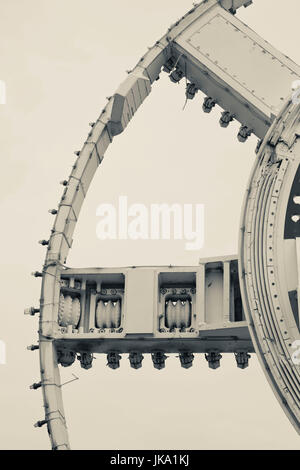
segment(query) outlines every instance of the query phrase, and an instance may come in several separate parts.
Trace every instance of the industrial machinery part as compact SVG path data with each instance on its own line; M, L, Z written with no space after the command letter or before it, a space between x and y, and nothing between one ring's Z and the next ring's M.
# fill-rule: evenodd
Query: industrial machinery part
M121 356L116 352L112 351L107 354L107 365L112 369L116 369L120 367L120 362Z
M222 111L221 117L219 122L222 128L227 128L231 121L232 122L234 118L235 117L228 112L229 111L224 111L223 113Z
M129 357L130 364L132 368L137 369L141 368L142 366L142 362L144 358L144 356L139 352L130 352Z
M210 97L206 97L204 100L202 108L205 113L210 113L215 106L216 105L216 101L214 99Z
M151 354L154 368L160 370L164 368L165 368L165 362L167 358L167 357L163 352L159 351L158 351Z
M27 346L27 350L28 350L32 351L37 350L39 349L39 345L29 345L31 346Z
M91 368L92 366L93 359L93 355L89 353L85 352L81 352L77 359L80 361L80 364L82 368L87 370Z
M168 353L178 353L183 367L191 366L193 353L204 353L210 367L215 369L220 366L221 353L234 353L239 369L248 366L249 353L255 351L275 393L295 428L300 432L300 406L299 402L300 366L296 360L294 346L299 337L300 248L299 173L299 119L300 107L289 98L292 83L300 79L300 68L250 29L234 15L239 7L250 5L250 0L203 0L172 26L139 61L109 101L93 126L82 149L76 152L77 160L68 179L63 181L63 194L58 208L49 211L55 218L50 237L45 245L47 249L43 272L36 271L32 275L42 278L40 306L39 345L41 379L46 419L35 423L39 427L46 423L53 449L69 449L69 444L60 385L59 364L65 367L72 365L78 353L82 367L91 367L93 353L107 353L107 365L113 369L120 367L121 353L128 353L131 366L138 368L141 364L143 352L151 354L154 368L163 369ZM239 259L227 257L201 261L198 267L172 268L168 267L113 269L67 269L65 264L82 204L96 170L103 160L105 151L116 135L122 133L137 110L150 93L152 85L159 77L162 68L176 84L184 77L187 81L186 98L192 99L197 91L205 94L203 110L208 113L217 105L222 108L221 125L227 126L233 116L241 125L237 138L243 143L252 133L260 139L255 165L247 190L242 214Z
M188 83L186 89L186 98L189 99L193 99L198 91L198 89L194 83Z
M102 300L100 299L97 304L96 313L96 327L101 328L120 328L121 312L121 307L120 300L116 299L117 300Z
M249 359L252 357L245 351L237 351L235 354L236 361L237 363L237 367L243 369L247 368L249 365Z
M245 142L252 133L252 130L250 129L246 126L241 126L241 127L238 134L238 140L241 142Z
M210 369L216 369L220 367L220 361L222 357L222 355L217 351L211 351L206 354L205 353L205 358L207 361Z
M194 358L194 354L193 354L189 352L182 352L184 353L180 353L179 357L180 361L182 367L187 369L191 367L192 367Z
M60 295L58 311L58 325L66 327L70 325L75 328L76 328L80 318L80 299L77 297L73 297L70 295L65 295L61 291Z
M57 349L57 362L63 366L64 367L68 367L72 365L75 361L76 355L74 351L64 350Z
M184 76L184 72L178 65L175 70L170 74L170 78L171 82L176 83L178 83Z
M242 307L238 275L238 262L236 257L225 256L221 258L210 258L201 260L199 266L185 267L145 267L76 269L60 267L58 271L59 282L55 285L58 291L64 290L66 285L77 285L73 289L74 296L81 294L84 299L78 328L61 326L58 321L55 338L57 346L73 351L84 351L82 347L84 339L88 353L91 339L94 353L110 353L112 349L112 339L118 345L117 352L132 354L129 359L133 359L137 353L150 353L157 349L161 339L165 340L158 350L168 353L177 353L183 345L184 351L204 353L209 349L217 349L223 352L234 352L241 349L253 351L252 345ZM104 312L97 320L99 298ZM143 336L143 342L137 342L135 338ZM121 299L117 306L117 295ZM101 299L105 299L106 307ZM114 300L108 302L109 297Z
M300 237L300 206L297 202L300 194L300 107L289 101L278 115L264 139L259 151L248 185L242 212L240 239L240 282L243 300L243 304L255 350L268 380L291 422L299 429L300 415L300 367L293 360L294 342L299 339L300 321L299 323L300 265L299 241Z
M169 300L166 302L165 315L165 321L166 325L171 331L175 328L179 328L181 331L185 331L191 324L191 303L189 299L183 300Z

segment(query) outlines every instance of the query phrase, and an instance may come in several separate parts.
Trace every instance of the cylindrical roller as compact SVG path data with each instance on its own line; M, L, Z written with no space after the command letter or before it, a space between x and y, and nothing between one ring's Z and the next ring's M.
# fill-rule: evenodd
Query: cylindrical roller
M189 300L179 300L175 301L171 300L167 301L166 306L166 326L171 329L172 328L186 328L190 326L191 322L191 304Z
M104 300L99 300L98 304L97 302L96 313L96 327L99 328L103 328L107 327L107 302L102 301Z
M108 301L102 299L98 301L96 311L96 328L117 328L120 326L121 316L121 309L120 300Z
M65 327L71 325L76 328L79 322L80 316L80 299L77 297L73 298L69 295L64 296L61 292L60 296L58 312L58 322L60 326Z
M190 326L191 322L191 304L189 300L187 300L182 302L181 301L182 307L182 326L186 328Z
M111 308L110 302L106 301L105 301L100 305L102 305L103 319L103 323L102 327L106 328L110 328L111 326L110 318L111 318L110 310Z
M175 303L174 301L173 304L175 311L175 323L176 328L180 328L181 326L182 309L182 305L180 301L178 299Z
M112 302L111 317L111 323L113 328L119 328L121 321L121 309L120 300L118 300Z
M249 359L251 358L250 354L247 353L247 351L238 351L240 352L235 352L235 357L237 365L238 368L243 369L247 368L249 364Z
M71 324L76 328L79 322L80 318L81 311L80 300L78 297L74 297L72 301L72 322Z
M170 328L174 328L176 325L175 314L175 310L173 304L171 300L170 300L166 302L165 320L166 326L166 327L172 329Z

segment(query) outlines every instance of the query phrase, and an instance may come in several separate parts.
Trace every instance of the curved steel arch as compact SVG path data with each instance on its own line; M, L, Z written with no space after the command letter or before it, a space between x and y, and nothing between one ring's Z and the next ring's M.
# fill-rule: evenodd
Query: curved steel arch
M284 260L284 242L282 216L287 210L294 176L299 164L297 153L297 124L299 109L289 102L274 122L265 138L258 156L245 201L240 244L240 282L242 287L243 301L254 345L274 391L283 402L285 410L295 426L299 431L299 368L291 363L291 339L297 338L298 331L296 323L290 320L294 317L284 284L284 276L280 272L280 267ZM183 57L173 46L174 39L181 35L186 27L193 24L204 13L219 4L217 0L206 0L189 12L178 22L143 56L110 100L94 125L73 167L57 210L52 211L56 216L49 241L42 276L39 329L41 378L46 419L37 423L38 427L46 422L53 449L70 449L63 406L56 348L54 342L60 335L57 320L59 300L59 284L60 274L72 244L72 237L82 204L92 179L103 158L105 151L115 136L122 132L151 90L151 86L158 78L162 67L175 57L175 66L182 64ZM235 8L246 2L224 2L219 2L234 13ZM271 122L261 111L257 115L267 128ZM277 306L286 310L278 321ZM238 111L242 116L240 100L233 96L237 103ZM272 263L267 262L270 247L273 254ZM276 213L270 208L276 200ZM190 77L193 73L192 68L186 75ZM257 136L261 132L261 124Z
M294 342L299 339L300 324L297 303L292 302L292 295L299 291L300 273L294 277L291 281L288 274L292 270L297 271L297 262L296 241L300 234L300 227L296 217L299 213L299 206L293 207L293 198L300 195L300 139L300 112L299 105L294 104L289 99L268 132L262 144L252 171L242 210L239 255L239 264L240 284L244 307L253 343L262 367L273 390L288 417L300 434L300 366L293 361ZM291 219L296 215L295 222Z

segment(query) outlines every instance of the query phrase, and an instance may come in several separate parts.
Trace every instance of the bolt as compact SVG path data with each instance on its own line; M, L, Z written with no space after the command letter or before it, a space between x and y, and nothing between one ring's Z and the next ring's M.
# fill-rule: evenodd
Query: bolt
M49 240L42 239L44 240L39 240L38 243L44 246L49 244Z
M27 307L24 311L25 316L26 315L29 315L34 316L36 312L37 313L40 312L40 309L32 307L28 308Z
M29 345L31 346L27 346L27 350L33 351L39 349L39 345Z
M35 277L41 277L44 275L40 272L36 271L34 272L32 272L31 275Z
M48 422L46 421L48 420L40 420L42 421L37 421L34 425L34 427L41 427Z
M34 383L30 386L30 390L31 389L35 390L41 387L42 386L42 382L37 382L39 383Z

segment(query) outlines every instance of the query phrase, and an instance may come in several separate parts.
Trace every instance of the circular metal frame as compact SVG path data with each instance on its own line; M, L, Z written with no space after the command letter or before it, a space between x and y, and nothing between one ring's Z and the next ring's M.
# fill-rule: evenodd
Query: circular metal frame
M300 161L300 124L300 108L289 100L280 113L268 132L260 148L249 182L242 210L239 253L239 274L243 305L256 352L268 380L281 405L298 432L300 432L300 368L293 360L293 344L299 337L299 320L289 294L298 290L297 270L296 238L300 236L300 223L291 221L291 200L300 193L299 175ZM295 186L295 178L299 178Z

